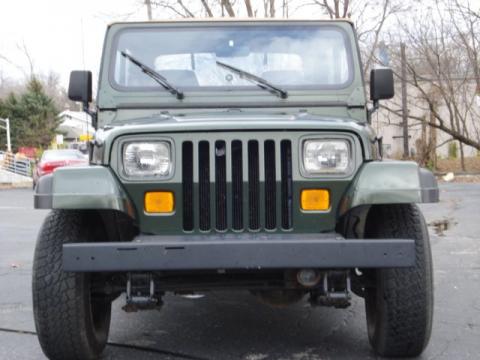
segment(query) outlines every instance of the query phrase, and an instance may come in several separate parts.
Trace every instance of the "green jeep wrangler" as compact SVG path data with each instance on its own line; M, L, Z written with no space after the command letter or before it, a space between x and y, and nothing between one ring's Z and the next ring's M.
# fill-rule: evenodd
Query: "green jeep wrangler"
M437 202L439 195L435 176L412 161L382 161L382 142L370 125L372 113L378 108L378 101L394 96L393 73L389 68L372 69L370 76L370 106L367 102L359 49L353 24L346 21L221 21L198 21L119 23L108 26L99 77L95 112L88 108L92 98L92 73L85 71L72 71L68 97L83 104L84 110L92 115L96 133L90 147L90 166L57 169L53 174L40 179L34 196L35 208L52 209L38 235L33 266L33 302L36 328L42 349L50 359L93 359L100 356L108 340L112 301L126 292L124 311L161 308L164 293L186 294L227 289L245 289L262 301L276 306L292 304L307 297L312 306L348 307L353 293L365 299L368 336L375 353L385 356L416 356L427 346L431 332L433 299L431 254L427 227L416 203Z

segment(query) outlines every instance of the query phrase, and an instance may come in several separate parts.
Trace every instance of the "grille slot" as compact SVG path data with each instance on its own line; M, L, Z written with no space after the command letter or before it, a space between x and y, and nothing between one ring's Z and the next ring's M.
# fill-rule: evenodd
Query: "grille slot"
M216 229L222 231L227 229L227 193L226 170L226 145L225 141L215 141L215 190L216 197L215 195L216 203L215 201L216 209Z
M265 166L265 228L270 230L275 229L276 225L276 178L275 155L275 142L272 140L267 140L264 144L265 162L264 160Z
M199 226L200 230L204 231L208 231L211 227L210 220L210 174L209 143L206 141L201 141L199 144L199 157L198 164L199 182L198 186L199 190Z
M282 140L281 143L281 188L282 194L281 198L282 204L281 203L282 211L282 229L292 229L293 213L293 192L292 169L292 161L291 140Z
M193 187L193 146L192 142L183 142L182 149L182 175L183 197L183 226L184 230L188 231L192 231L194 227Z
M186 140L182 145L182 176L183 230L188 231L222 231L233 230L237 231L278 230L288 230L293 228L293 186L292 163L292 144L290 140L282 140L278 142L271 140L203 140L198 143Z
M259 196L260 185L259 176L259 150L258 141L254 140L248 141L248 178L249 200L249 228L252 230L258 230L260 227Z
M232 223L232 228L235 230L239 230L243 229L243 170L242 151L243 149L242 142L238 140L234 140L231 147L232 169Z

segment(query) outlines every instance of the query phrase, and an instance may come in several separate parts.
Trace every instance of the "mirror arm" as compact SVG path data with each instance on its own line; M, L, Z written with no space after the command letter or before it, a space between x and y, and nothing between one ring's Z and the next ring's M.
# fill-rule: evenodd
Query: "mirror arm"
M371 123L371 117L379 108L379 100L373 100L373 106L369 108L368 108L367 112L368 122Z
M92 125L95 130L97 130L97 114L95 111L91 111L89 108L89 103L87 102L83 102L83 111L89 115L91 116Z

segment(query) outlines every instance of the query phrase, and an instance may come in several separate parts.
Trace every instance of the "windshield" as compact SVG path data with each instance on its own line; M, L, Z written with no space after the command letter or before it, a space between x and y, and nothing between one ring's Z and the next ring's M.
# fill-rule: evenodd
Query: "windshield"
M305 26L291 25L273 26L244 26L172 27L126 29L119 32L115 41L114 60L111 75L115 86L122 89L149 90L160 87L155 81L122 55L123 52L137 59L166 78L175 87L195 89L212 87L224 89L251 88L253 83L225 68L217 66L217 61L233 66L262 78L274 85L290 88L339 88L347 86L352 79L352 64L350 47L346 36L340 28L333 26L309 25Z

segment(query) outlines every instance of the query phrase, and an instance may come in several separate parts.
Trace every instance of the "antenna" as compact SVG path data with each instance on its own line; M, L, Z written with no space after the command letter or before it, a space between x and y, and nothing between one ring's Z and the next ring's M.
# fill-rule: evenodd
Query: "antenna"
M85 57L85 43L84 30L84 26L83 17L80 18L81 32L81 38L82 58L82 62L84 72L86 70ZM84 111L85 115L86 132L87 138L86 140L87 144L90 140L89 128L89 122L88 120L89 116L92 117L89 115L89 111Z

